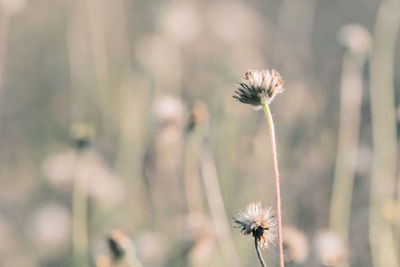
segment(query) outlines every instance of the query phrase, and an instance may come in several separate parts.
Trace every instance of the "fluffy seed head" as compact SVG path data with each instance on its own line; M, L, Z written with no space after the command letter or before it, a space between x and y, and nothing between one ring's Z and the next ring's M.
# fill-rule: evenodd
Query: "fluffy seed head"
M237 85L233 96L238 102L252 105L257 106L264 104L270 104L274 98L277 94L283 92L284 88L283 89L284 82L280 75L277 71L273 69L270 73L268 70L257 71L259 70L250 70L245 73L240 80Z
M240 228L242 233L245 235L252 234L258 241L261 248L267 248L269 244L274 242L276 238L276 221L275 216L272 215L272 208L263 209L260 202L255 203L250 203L244 211L240 211L238 215L234 220L234 224L236 228Z

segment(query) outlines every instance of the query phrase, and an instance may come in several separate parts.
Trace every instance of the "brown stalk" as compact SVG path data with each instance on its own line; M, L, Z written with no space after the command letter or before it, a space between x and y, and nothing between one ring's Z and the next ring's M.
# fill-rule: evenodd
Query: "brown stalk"
M274 125L271 113L268 104L262 104L263 109L265 113L268 123L272 152L273 160L273 164L275 183L276 210L277 219L278 237L279 262L279 267L284 267L283 245L282 238L282 224L281 207L280 184L278 164L277 156L276 141L275 134Z

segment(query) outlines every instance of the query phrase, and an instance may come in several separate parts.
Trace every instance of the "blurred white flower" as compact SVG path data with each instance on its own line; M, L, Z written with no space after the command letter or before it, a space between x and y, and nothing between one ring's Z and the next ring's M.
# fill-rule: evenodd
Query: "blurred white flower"
M320 260L324 266L335 266L343 262L347 257L347 250L346 246L339 236L334 233L325 231L318 234L316 238L315 243L317 254Z
M137 238L135 239L135 243L137 248L138 258L143 262L144 266L163 266L162 263L165 259L167 254L168 242L159 234L150 231L146 231L139 234Z
M285 261L289 262L302 263L307 259L309 250L309 245L306 237L304 233L293 227L289 226L283 226L283 244L285 251L284 255L285 257Z
M182 125L185 113L185 108L183 102L179 98L169 95L163 95L165 96L158 97L155 101L153 107L153 117L157 125L170 125L168 124Z
M370 34L366 28L360 25L356 24L350 24L341 28L338 33L338 41L343 45L349 48L352 53L363 55L369 52L371 48L372 44L372 40Z
M56 203L48 203L36 210L26 225L27 234L32 240L38 253L41 258L57 258L69 245L70 236L71 234L70 215L66 207Z
M64 190L72 185L73 181L73 175L77 165L77 161L78 157L75 151L69 148L68 150L49 155L47 158L45 158L42 164L42 171L49 183L51 185L57 189L61 189Z
M93 151L86 151L81 157L78 165L75 171L76 179L86 180L87 192L90 197L99 204L106 207L111 207L120 203L125 198L125 190L120 180L108 167L100 156Z
M3 9L4 9L5 13L9 15L14 15L20 12L25 8L26 4L26 0L0 0L0 10Z
M104 206L112 206L121 202L125 196L125 191L121 182L110 169L106 165L102 158L98 154L93 151L88 150L79 154L73 149L53 154L44 160L42 166L42 170L50 185L56 189L64 191L71 190L75 178L77 179L83 180L88 194L93 200Z

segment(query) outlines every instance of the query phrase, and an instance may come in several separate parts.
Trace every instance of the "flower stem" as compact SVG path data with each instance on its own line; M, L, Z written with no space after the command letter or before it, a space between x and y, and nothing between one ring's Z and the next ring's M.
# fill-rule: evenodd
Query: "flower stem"
M262 257L258 244L259 242L258 243L258 238L256 237L254 237L254 242L257 255L260 262L262 266L262 267L266 267L266 265Z
M87 219L88 204L87 185L88 173L83 174L86 176L81 176L75 172L73 193L72 200L72 212L73 248L74 266L85 267L89 266L88 261L88 236ZM80 169L83 162L81 153L79 156L79 160L77 169Z
M262 106L266 116L268 122L270 138L272 150L273 162L274 173L275 181L275 185L276 207L277 218L278 234L278 238L279 260L279 266L284 267L283 247L282 238L282 227L281 208L280 185L278 165L276 146L275 134L274 125L271 113L268 104L262 104Z
M239 261L229 227L229 223L227 219L226 211L221 191L214 159L208 145L204 144L198 154L201 174L203 179L206 194L215 228L217 239L220 242L224 259L227 261L227 266L235 267L240 266Z
M382 210L383 204L393 201L395 192L396 174L396 167L398 163L396 117L395 97L397 88L394 84L395 77L394 73L396 44L400 25L400 0L392 1L387 0L381 2L377 15L374 29L373 40L373 49L369 66L370 76L370 98L373 152L370 191L370 204L369 227L372 261L374 267L392 267L399 266L399 252L396 248L396 241L394 237L394 228L384 216Z
M340 93L340 112L337 152L331 197L329 221L329 227L331 232L338 234L341 239L348 244L349 240L351 210L356 169L359 139L363 83L363 68L366 56L357 55L349 49L343 59L342 77ZM348 258L336 267L349 267Z
M0 10L0 119L1 119L3 108L3 86L5 71L5 67L7 52L8 35L10 19L10 15L5 11L4 10Z

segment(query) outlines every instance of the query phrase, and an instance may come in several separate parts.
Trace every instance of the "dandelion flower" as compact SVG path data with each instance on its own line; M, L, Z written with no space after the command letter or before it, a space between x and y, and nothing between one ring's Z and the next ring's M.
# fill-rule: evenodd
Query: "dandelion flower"
M238 83L235 92L233 96L238 102L258 106L265 104L270 104L277 94L283 92L284 88L283 89L284 82L280 75L274 68L271 72L267 70L257 71L259 70L250 70L246 72Z
M241 229L241 232L245 235L251 234L256 239L259 244L260 248L268 248L269 244L274 242L276 238L276 221L275 216L272 215L272 208L263 209L260 202L255 203L251 203L244 211L239 212L239 215L234 219L234 223L236 227Z

